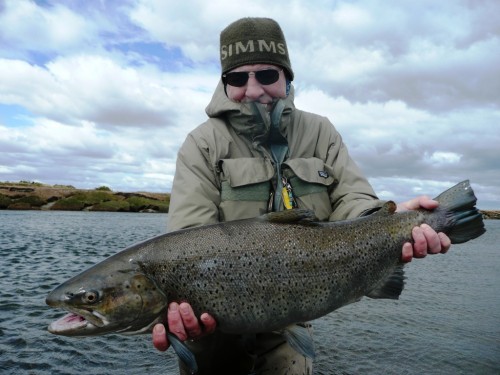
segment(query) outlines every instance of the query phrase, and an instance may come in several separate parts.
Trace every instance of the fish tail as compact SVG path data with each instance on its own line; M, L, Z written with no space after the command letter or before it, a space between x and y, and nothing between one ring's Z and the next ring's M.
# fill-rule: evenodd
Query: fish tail
M478 237L485 232L484 224L482 215L475 206L477 199L471 186L469 180L465 180L452 187L439 195L434 199L440 203L438 210L445 213L445 224L442 231L450 238L451 242L455 244L459 243L463 243Z

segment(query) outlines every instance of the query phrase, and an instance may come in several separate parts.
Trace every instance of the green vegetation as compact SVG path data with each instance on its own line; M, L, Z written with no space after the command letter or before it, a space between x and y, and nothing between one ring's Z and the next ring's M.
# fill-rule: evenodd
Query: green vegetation
M22 180L18 182L0 181L0 186L14 186L35 187L46 187L70 189L76 189L74 186L70 185L58 185L60 184L53 185L45 184L40 182L32 181L28 181Z
M4 209L8 207L12 203L12 199L2 194L0 194L0 209Z
M74 186L70 185L64 185L56 184L52 186L55 188L71 189L77 189Z
M83 210L86 207L84 202L81 201L75 197L70 197L68 198L61 199L55 202L51 209L52 210L77 211Z
M56 210L77 211L82 210L120 212L155 212L168 213L170 194L138 193L115 193L108 187L103 185L92 190L82 190L66 185L48 185L36 182L21 181L17 183L0 182L0 209L25 210Z
M25 196L17 200L18 203L25 203L33 207L40 207L47 203L46 201L41 199L40 197L31 195L33 196Z
M9 207L9 206L12 202L12 200L8 197L2 194L0 194L0 209L5 209Z
M152 210L165 213L168 212L169 202L157 200L149 198L138 196L133 196L129 198L128 197L127 201L130 205L130 211L134 212L138 212L144 210Z
M0 182L0 186L10 185L25 186L35 186L39 187L44 186L48 186L42 183L33 181L28 181L22 180L18 182Z
M71 197L83 202L87 206L88 206L102 202L113 200L119 200L120 198L116 196L109 192L103 191L95 191L81 191L71 196Z
M117 212L126 212L130 211L130 207L129 203L124 200L120 200L122 201L109 201L100 203L92 206L91 211L96 211Z

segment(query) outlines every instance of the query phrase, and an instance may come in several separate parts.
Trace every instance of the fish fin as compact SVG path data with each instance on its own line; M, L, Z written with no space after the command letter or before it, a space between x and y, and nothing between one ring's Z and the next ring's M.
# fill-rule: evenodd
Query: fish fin
M446 209L446 223L443 231L450 239L453 244L466 242L472 239L476 238L485 233L484 223L482 215L475 206L477 199L470 185L469 180L465 180L442 193L434 199L438 201L440 205L437 210Z
M307 328L301 325L296 324L287 327L283 332L285 338L290 346L299 353L306 357L313 359L315 358L314 345L311 334Z
M179 357L182 362L187 366L192 374L196 374L198 370L196 359L194 355L185 344L174 335L170 333L167 333L168 340L176 353Z
M311 223L319 220L318 219L313 210L301 209L292 209L284 211L266 213L262 218L268 221L276 223L293 223L300 222Z
M404 287L404 281L405 277L404 275L403 264L399 264L392 273L383 279L368 293L366 295L371 298L384 299L398 299Z
M393 201L386 201L381 208L369 216L375 217L373 216L384 216L393 215L396 211L397 206L395 202Z

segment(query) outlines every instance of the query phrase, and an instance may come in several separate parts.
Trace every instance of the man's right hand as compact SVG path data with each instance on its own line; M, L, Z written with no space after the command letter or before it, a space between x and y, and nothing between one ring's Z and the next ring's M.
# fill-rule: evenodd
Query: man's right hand
M169 331L177 336L182 341L189 339L196 339L214 332L216 328L216 322L214 318L207 313L203 313L198 320L189 304L185 302L180 303L172 302L169 306L167 316ZM153 330L152 338L154 347L161 351L167 350L170 345L167 338L165 325L161 324L156 324Z

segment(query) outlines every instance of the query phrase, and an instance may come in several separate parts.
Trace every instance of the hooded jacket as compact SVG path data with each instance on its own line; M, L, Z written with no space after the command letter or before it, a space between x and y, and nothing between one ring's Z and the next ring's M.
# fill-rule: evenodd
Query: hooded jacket
M271 210L283 210L283 204L272 207L272 197L278 184L277 176L285 176L291 185L298 207L314 210L318 219L332 221L358 217L373 211L382 206L383 202L378 200L372 188L355 163L350 157L340 135L327 118L296 109L293 102L293 87L287 98L278 101L271 112L264 111L259 106L232 102L226 96L223 85L220 81L206 110L209 119L189 133L178 153L175 176L172 189L168 223L168 231L220 222L254 217ZM270 136L273 125L279 132L278 138L287 140L288 150L283 162L277 164L270 151Z

